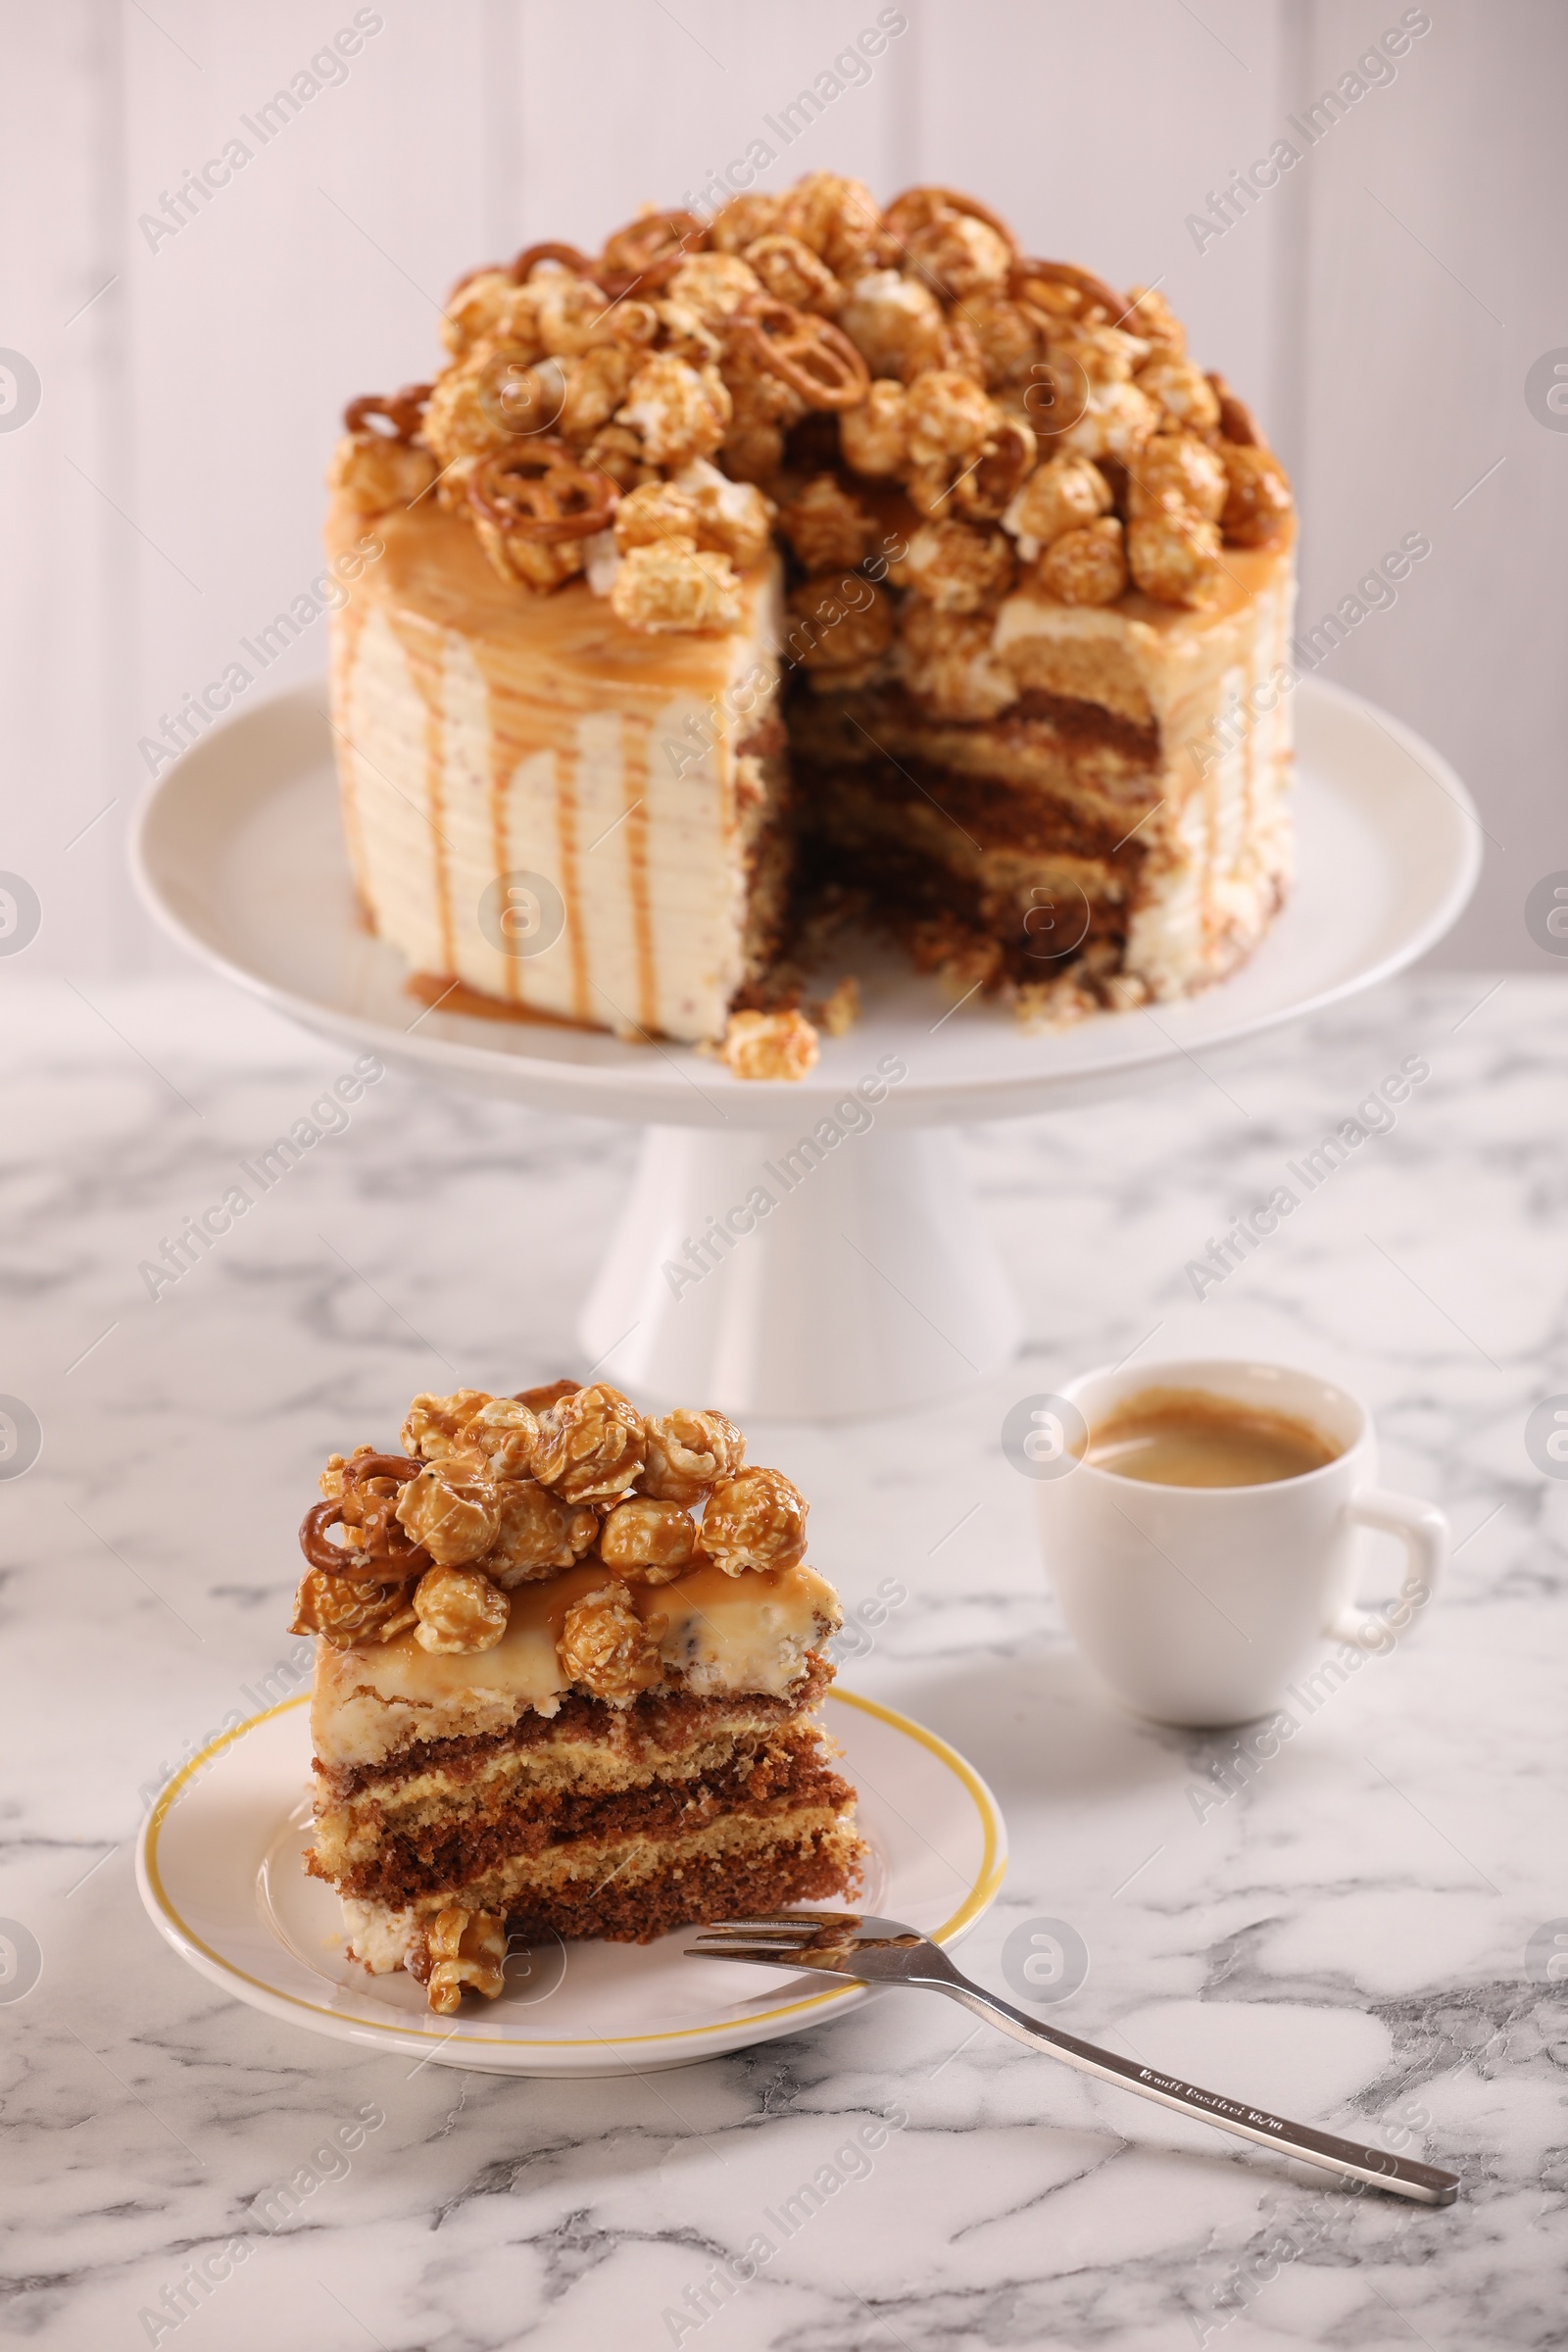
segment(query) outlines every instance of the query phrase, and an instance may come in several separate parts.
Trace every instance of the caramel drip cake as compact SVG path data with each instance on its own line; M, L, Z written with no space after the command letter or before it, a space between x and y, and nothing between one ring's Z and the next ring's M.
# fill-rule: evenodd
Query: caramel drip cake
M330 474L329 546L355 583L334 623L332 701L347 843L368 921L407 956L419 994L648 1037L729 1044L738 1072L798 1075L814 1054L797 957L849 918L892 930L921 966L1049 1022L1181 995L1229 973L1261 938L1290 882L1290 701L1279 688L1292 620L1295 524L1289 482L1244 403L1187 356L1184 331L1157 291L1116 290L1074 265L1030 258L995 214L953 189L917 186L882 210L860 182L818 172L780 195L739 195L711 219L652 211L590 255L553 242L461 279L441 319L449 361L432 382L352 402Z
M742 1434L719 1413L680 1410L647 1420L613 1389L563 1382L514 1397L469 1391L415 1398L397 1451L332 1454L300 1534L307 1560L292 1630L318 1636L312 1711L316 1832L306 1867L339 1893L350 1955L375 1974L406 1968L427 1986L431 2008L455 2012L465 1985L497 1995L509 1931L645 1942L676 1926L854 1891L861 1863L853 1797L814 1712L834 1673L824 1645L842 1619L834 1591L805 1563L807 1502L779 1471L746 1464Z

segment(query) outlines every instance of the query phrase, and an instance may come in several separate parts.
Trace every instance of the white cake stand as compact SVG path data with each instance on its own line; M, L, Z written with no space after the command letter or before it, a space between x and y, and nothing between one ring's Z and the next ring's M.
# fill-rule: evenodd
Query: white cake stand
M342 852L323 688L304 687L247 711L205 739L158 781L141 815L132 858L153 914L193 955L309 1028L375 1050L393 1067L528 1103L646 1126L642 1167L580 1321L586 1361L640 1396L708 1402L739 1414L815 1419L893 1411L956 1390L1007 1360L1019 1337L1012 1293L969 1196L955 1129L961 1123L1073 1106L1213 1064L1223 1050L1388 978L1432 946L1460 912L1480 869L1480 825L1464 786L1429 745L1357 698L1306 679L1297 688L1298 875L1290 905L1252 960L1230 981L1184 1004L1092 1018L1064 1032L1033 1035L978 999L958 1007L893 959L861 965L863 1016L801 1084L742 1082L690 1048L630 1044L601 1032L418 1008L401 956L363 929ZM777 1204L759 1214L759 1187Z

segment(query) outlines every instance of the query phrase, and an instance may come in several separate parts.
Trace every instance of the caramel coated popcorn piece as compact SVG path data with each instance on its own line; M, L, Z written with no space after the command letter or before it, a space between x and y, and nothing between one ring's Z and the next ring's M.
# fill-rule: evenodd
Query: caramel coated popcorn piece
M774 1469L754 1466L716 1484L710 1495L698 1538L703 1554L732 1577L749 1570L771 1571L794 1567L803 1559L807 1547L806 1527L808 1506L792 1482Z
M717 368L710 365L698 368L679 358L662 355L646 360L633 379L617 420L639 431L648 460L658 466L679 465L692 458L708 455L722 443L732 416L731 396Z
M705 458L690 461L674 478L674 487L687 499L694 514L698 549L713 549L726 555L743 571L758 563L768 549L776 510L773 503L760 489L749 483L730 479Z
M741 615L741 583L728 559L714 552L699 552L695 538L672 536L655 544L634 548L619 564L610 596L611 608L627 626L649 633L703 633L730 630L738 625Z
M828 1035L836 1038L848 1034L860 1016L860 994L858 980L853 975L845 975L839 981L828 997L812 1009L816 1025Z
M688 1506L701 1501L718 1479L736 1474L745 1460L745 1439L734 1423L715 1411L678 1408L646 1423L647 1464L639 1485L645 1495Z
M796 236L767 233L746 248L745 260L768 294L793 306L825 317L836 317L847 299L846 288L815 253Z
M492 1547L500 1528L500 1503L493 1484L488 1478L463 1475L462 1456L456 1460L428 1466L401 1488L396 1508L398 1521L438 1565L456 1565L475 1560Z
M1273 545L1285 534L1293 510L1291 487L1283 468L1266 449L1221 441L1218 454L1227 476L1227 490L1221 515L1224 538L1234 544L1249 547Z
M1004 528L1016 537L1020 557L1030 563L1054 540L1107 514L1112 506L1112 492L1102 471L1088 459L1058 455L1048 460L1033 472L1009 504L1002 519Z
M730 1014L721 1054L736 1079L795 1081L804 1078L814 1065L818 1055L817 1030L798 1011L769 1012L747 1010Z
M553 1574L590 1552L600 1534L600 1520L590 1507L561 1501L534 1480L508 1481L499 1487L500 1522L494 1544L475 1564L503 1592Z
M518 289L507 269L491 268L475 271L455 287L440 320L441 341L455 359L462 359L474 344L496 334Z
M1197 608L1212 600L1220 584L1220 533L1215 524L1190 510L1163 511L1135 518L1127 529L1127 560L1135 584L1152 599Z
M623 1395L608 1385L596 1383L574 1392L541 1414L535 1477L565 1500L581 1503L613 1500L628 1492L641 1477L647 1460L643 1420Z
M928 286L892 269L869 271L853 284L837 321L864 357L873 378L896 378L907 382L917 373L940 365L946 321L940 305Z
M990 223L968 213L952 212L937 216L909 234L905 249L905 264L945 299L961 302L1002 289L1006 283L1013 259L1011 246Z
M712 250L724 253L744 253L758 238L776 232L782 205L780 197L757 191L736 195L714 216L710 225L710 245Z
M476 1654L494 1647L506 1631L509 1615L508 1598L486 1575L471 1567L440 1565L427 1570L414 1592L413 1607L418 1621L416 1639L421 1647L435 1654Z
M371 1642L386 1642L416 1624L408 1584L386 1585L312 1568L300 1582L296 1596L294 1616L289 1629L292 1633L318 1635L336 1648L347 1649Z
M436 462L429 450L368 429L339 440L326 478L327 486L364 515L411 506L431 486L437 471Z
M683 263L668 281L667 296L672 301L689 305L706 320L722 319L732 315L754 295L763 290L763 281L749 261L736 255L710 251L694 256Z
M599 1551L606 1564L631 1580L656 1585L672 1580L692 1561L697 1532L689 1511L677 1503L639 1496L616 1505L604 1520Z
M800 584L789 594L788 609L799 617L800 625L790 631L786 643L791 654L808 671L830 670L836 675L875 664L891 646L894 629L893 606L886 593L856 571L822 575Z
M859 270L877 242L882 226L882 213L868 187L860 180L823 171L808 174L784 194L775 222L778 231L798 237L841 279Z
M1151 346L1152 350L1178 358L1185 354L1186 342L1185 329L1173 314L1165 297L1156 290L1134 285L1129 291L1126 312L1120 323Z
M1128 513L1133 517L1170 508L1188 508L1212 521L1221 518L1230 487L1223 455L1190 432L1161 432L1152 439L1128 471Z
M880 377L873 381L865 401L840 415L840 441L846 463L856 471L874 479L896 476L908 465L907 397L903 385Z
M460 1448L477 1450L484 1457L492 1477L502 1481L528 1477L538 1437L537 1417L527 1405L510 1396L488 1396L461 1423L457 1436Z
M779 513L779 526L808 574L856 569L864 560L877 540L878 525L864 506L830 473L821 473L807 483Z
M470 1986L492 2000L503 1991L507 1940L505 1922L500 1915L455 1907L444 1908L420 1931L409 1952L408 1971L426 1985L428 2008L437 2015L452 2016L459 2012L464 1986Z
M1159 423L1161 411L1137 382L1116 380L1102 385L1091 385L1083 412L1059 436L1064 450L1093 459L1109 458L1122 465L1132 465Z
M660 1653L621 1586L612 1582L587 1595L567 1610L557 1652L567 1681L616 1708L628 1706L640 1693L657 1686L664 1677Z
M1166 418L1178 428L1200 435L1213 429L1219 422L1219 402L1205 376L1190 360L1167 353L1155 357L1140 369L1136 378L1139 389L1157 404Z
M915 467L976 457L1001 420L995 405L974 378L956 369L936 368L919 373L908 385L906 420L909 461Z
M1032 366L1040 359L1043 347L1041 316L1031 308L997 292L965 302L962 320L976 339L987 388L1028 384Z
M905 558L890 570L894 583L914 593L942 612L971 613L995 603L1009 586L1013 569L1013 550L1002 531L982 529L955 518L923 522L910 538Z
M935 718L983 719L996 716L1017 698L1017 682L992 652L993 623L989 615L965 615L940 612L918 599L909 599L901 612L895 653L896 667L910 693Z
M1100 606L1111 603L1126 589L1128 577L1121 521L1109 514L1054 538L1040 562L1036 577L1047 594L1071 605Z

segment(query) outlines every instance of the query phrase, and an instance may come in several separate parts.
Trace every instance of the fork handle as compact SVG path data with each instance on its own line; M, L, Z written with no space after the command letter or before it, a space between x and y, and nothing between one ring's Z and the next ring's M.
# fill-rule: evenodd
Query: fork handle
M1338 2137L1215 2094L1045 2025L953 1970L952 1978L933 1976L911 1980L944 1992L1025 2045L1048 2051L1077 2069L1249 2140L1421 2203L1442 2207L1453 2203L1460 2183L1456 2175Z

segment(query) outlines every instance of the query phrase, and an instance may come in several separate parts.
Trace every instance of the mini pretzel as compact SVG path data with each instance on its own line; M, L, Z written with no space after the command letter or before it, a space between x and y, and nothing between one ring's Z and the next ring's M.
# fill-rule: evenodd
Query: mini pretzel
M415 1580L434 1563L422 1546L393 1541L390 1531L395 1521L371 1533L369 1545L364 1550L341 1547L328 1541L326 1529L342 1522L342 1501L331 1500L317 1503L305 1515L298 1534L301 1549L312 1566L351 1580L388 1584ZM411 1465L416 1474L420 1465Z
M539 242L521 250L510 265L510 275L518 286L526 283L535 266L544 261L556 261L574 275L583 276L592 274L594 263L576 247L566 243L555 242Z
M561 439L537 434L520 446L497 452L480 461L468 480L467 498L478 514L501 532L544 545L593 536L609 526L621 494L611 476L578 458Z
M870 378L866 361L849 337L833 323L773 297L753 295L737 315L733 330L734 343L767 372L780 379L813 410L838 411L858 406L869 392Z
M609 237L598 261L590 265L590 273L612 299L618 299L638 288L652 293L664 285L684 260L708 247L709 227L691 212L674 210L647 215Z
M1016 236L1005 221L979 201L959 191L931 183L907 188L888 206L884 218L885 226L901 243L944 212L957 212L980 220L996 231L1015 256L1018 250Z
M1219 431L1223 439L1235 445L1267 448L1250 411L1231 390L1223 374L1209 373L1207 380L1219 403Z
M392 396L367 395L350 402L343 413L344 430L354 435L364 429L368 418L378 416L387 420L393 428L390 438L403 443L410 443L418 431L424 409L433 389L430 383L418 383L406 386Z
M1029 280L1044 280L1065 284L1080 293L1088 303L1099 306L1105 312L1107 322L1114 324L1126 316L1132 306L1098 277L1070 264L1033 259L1020 259L1014 265L1008 280L1008 293L1015 300L1026 297Z

